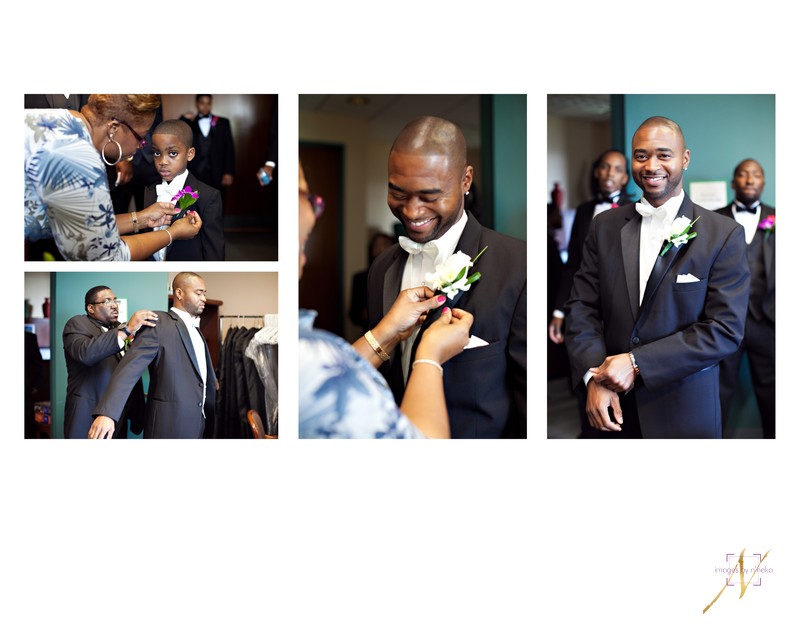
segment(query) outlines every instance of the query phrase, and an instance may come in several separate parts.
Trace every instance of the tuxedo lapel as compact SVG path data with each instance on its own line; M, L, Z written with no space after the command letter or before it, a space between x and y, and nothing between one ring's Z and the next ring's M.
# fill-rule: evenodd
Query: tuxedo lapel
M387 269L384 277L383 290L383 314L386 314L394 303L400 291L403 273L408 255L405 251L398 247L396 256Z
M762 238L762 252L764 268L768 286L771 286L771 279L775 277L773 275L774 253L774 241L775 237L774 232L770 234L766 231L757 228L756 238ZM762 204L762 211L760 217L759 223L771 214L773 214L774 209L767 207Z
M176 322L176 327L185 349L191 360L198 377L202 376L196 356L191 338L187 327L181 318L173 313L169 313L173 317Z
M641 217L632 207L633 216L628 217L626 222L620 232L623 263L632 315L634 320L639 311L639 260Z

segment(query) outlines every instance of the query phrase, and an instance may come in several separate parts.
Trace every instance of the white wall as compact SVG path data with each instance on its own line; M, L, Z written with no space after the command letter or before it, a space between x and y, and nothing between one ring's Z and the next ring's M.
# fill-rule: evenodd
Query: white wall
M38 318L43 317L42 306L45 297L49 297L50 293L50 272L25 272L25 290L24 297L28 299L33 307L31 317Z
M278 272L202 272L201 274L206 284L208 298L223 301L220 310L220 315L251 315L278 314ZM222 324L223 336L229 327L236 324L235 320L223 319ZM169 277L170 286L177 272L170 272ZM246 321L245 326L257 326L254 321Z
M562 209L574 208L581 203L588 200L590 196L589 181L591 165L597 156L611 146L611 127L609 122L598 122L572 118L547 116L547 182L546 199L549 204L554 183L558 181L564 192L564 203Z

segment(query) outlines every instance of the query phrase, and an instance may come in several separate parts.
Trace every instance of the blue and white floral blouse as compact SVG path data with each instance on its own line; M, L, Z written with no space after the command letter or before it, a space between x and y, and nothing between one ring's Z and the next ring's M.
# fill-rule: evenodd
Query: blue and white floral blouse
M31 241L52 237L66 260L130 260L129 248L120 237L115 218L104 164L92 141L85 123L65 110L51 109L25 110L25 140L24 144L25 164L25 239Z
M301 309L299 319L299 438L424 438L423 434L401 413L386 382L377 370L343 339L329 332L312 328L317 312Z

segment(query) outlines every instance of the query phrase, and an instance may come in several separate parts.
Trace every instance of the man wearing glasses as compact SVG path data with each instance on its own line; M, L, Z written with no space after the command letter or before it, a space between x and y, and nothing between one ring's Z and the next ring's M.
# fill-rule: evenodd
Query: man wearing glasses
M85 298L85 314L73 316L66 324L63 333L64 349L68 376L64 431L66 438L86 438L93 421L93 409L108 385L112 375L125 352L126 341L133 336L144 326L155 327L158 317L153 311L143 310L134 313L126 325L121 326L119 320L118 302L112 290L105 286L96 286L87 292ZM141 433L144 404L143 386L140 379L129 396L121 422L117 424L113 438L127 438L128 418L134 433Z

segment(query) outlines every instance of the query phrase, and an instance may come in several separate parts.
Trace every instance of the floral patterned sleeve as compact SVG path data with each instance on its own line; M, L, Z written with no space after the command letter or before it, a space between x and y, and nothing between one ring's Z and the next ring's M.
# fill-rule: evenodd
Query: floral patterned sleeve
M301 312L299 354L299 437L304 438L424 438L423 434L399 410L388 386L382 376L344 340L328 332L310 328L308 312Z
M31 240L52 236L65 260L130 260L129 248L119 236L104 165L83 122L64 110L27 110L25 118L26 143L25 148L25 238Z

